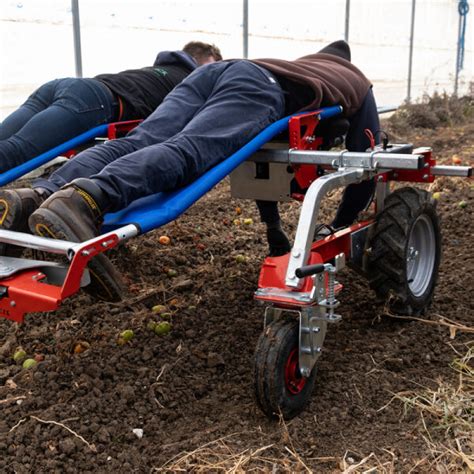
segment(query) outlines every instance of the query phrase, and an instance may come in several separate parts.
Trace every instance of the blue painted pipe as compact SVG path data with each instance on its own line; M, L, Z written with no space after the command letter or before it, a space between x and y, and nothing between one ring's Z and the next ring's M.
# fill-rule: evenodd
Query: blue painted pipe
M20 165L1 174L0 175L0 186L3 186L15 180L46 163L77 146L85 143L90 140L99 136L103 136L107 134L108 126L107 124L98 126L79 135L32 159Z
M192 183L176 191L168 193L159 193L139 199L126 208L115 213L106 215L102 231L106 232L127 224L137 224L142 234L174 220L232 171L274 137L287 129L290 115L273 123L240 149L228 158L209 170ZM322 120L338 115L343 111L341 106L333 106L316 111Z

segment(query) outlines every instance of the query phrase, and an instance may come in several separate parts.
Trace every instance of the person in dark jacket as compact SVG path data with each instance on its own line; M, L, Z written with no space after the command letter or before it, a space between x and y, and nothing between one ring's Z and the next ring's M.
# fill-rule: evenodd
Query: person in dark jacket
M75 241L83 241L98 235L103 214L122 209L136 199L163 191L170 191L188 184L239 149L269 125L289 113L338 104L342 105L345 115L349 117L357 113L371 95L371 85L363 73L346 59L325 51L291 61L269 59L220 61L198 69L175 88L166 99L145 121L126 136L86 150L51 175L49 179L36 180L32 189L3 190L0 194L0 224L4 229L25 230L29 227L31 231L40 235ZM101 253L88 264L92 275L91 289L107 299L118 299L120 292L114 290L117 279L105 255ZM346 42L336 42L339 48L348 49Z
M222 59L219 49L213 45L199 42L190 42L184 46L183 51L165 51L158 54L153 66L134 70L128 70L113 74L102 74L92 78L66 78L53 80L41 86L15 111L0 124L0 173L9 170L98 125L112 122L146 118L154 111L172 89L199 66Z

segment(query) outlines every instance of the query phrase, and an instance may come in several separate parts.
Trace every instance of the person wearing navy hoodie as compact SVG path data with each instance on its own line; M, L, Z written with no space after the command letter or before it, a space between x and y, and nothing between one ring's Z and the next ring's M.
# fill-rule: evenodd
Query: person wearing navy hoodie
M49 81L36 90L23 104L0 124L0 173L15 167L96 126L116 121L145 119L160 105L169 92L200 65L217 61L222 59L219 49L213 45L199 42L190 42L184 46L183 51L163 51L158 54L153 66L119 72L112 74L103 74L90 78L65 78Z

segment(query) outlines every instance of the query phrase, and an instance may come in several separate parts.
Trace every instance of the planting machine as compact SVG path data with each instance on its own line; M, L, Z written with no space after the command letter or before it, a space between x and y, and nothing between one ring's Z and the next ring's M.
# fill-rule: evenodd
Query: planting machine
M241 198L282 201L297 198L303 202L292 250L285 256L265 258L254 298L264 305L264 330L258 341L255 358L255 393L260 407L270 416L281 414L288 419L302 411L310 396L315 382L317 359L321 354L327 327L340 321L338 295L342 288L336 279L338 272L347 264L366 275L378 296L391 299L392 309L407 314L420 314L430 303L435 286L441 251L440 233L435 203L427 191L409 186L391 191L390 182L431 183L438 176L471 177L472 166L438 166L429 148L414 148L407 144L390 144L387 140L365 152L332 151L324 150L335 144L344 130L330 127L341 111L340 107L330 107L316 111L284 118L270 126L237 152L186 187L171 193L162 193L138 200L126 209L106 217L101 235L86 242L76 243L49 239L0 229L0 242L67 256L70 265L11 257L0 257L0 316L21 323L26 313L52 311L90 282L87 267L88 260L123 241L161 226L175 219L231 172L232 195ZM360 222L321 237L315 234L319 224L318 214L322 200L328 192L365 180L375 180L376 186L372 216ZM9 180L18 178L22 173L12 170Z

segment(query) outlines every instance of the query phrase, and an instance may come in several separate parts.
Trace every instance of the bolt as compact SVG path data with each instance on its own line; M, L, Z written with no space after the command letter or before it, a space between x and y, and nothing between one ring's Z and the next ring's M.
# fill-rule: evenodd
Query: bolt
M424 174L423 176L423 180L427 180L429 176L428 174Z
M87 256L91 253L90 252L86 250L83 250L81 253L81 255L86 257Z
M300 252L296 250L292 253L292 255L293 257L298 258L300 256Z
M315 350L317 353L321 353L322 349L321 347L316 347Z
M11 308L12 307L15 307L16 306L16 302L12 300L10 303Z
M393 177L396 178L398 178L398 173L393 173Z
M309 377L310 376L310 372L309 370L304 368L300 368L300 370L301 374L305 377Z
M319 327L315 327L311 329L314 331L312 332L318 333L320 332L320 328Z
M108 246L108 242L105 241L101 243L102 247L107 247Z

